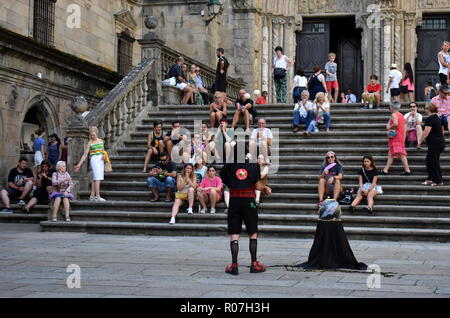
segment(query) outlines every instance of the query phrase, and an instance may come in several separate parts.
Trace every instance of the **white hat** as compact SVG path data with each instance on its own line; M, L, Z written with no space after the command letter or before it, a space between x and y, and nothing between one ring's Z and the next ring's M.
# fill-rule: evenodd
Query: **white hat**
M391 69L397 69L397 64L394 63L391 65Z

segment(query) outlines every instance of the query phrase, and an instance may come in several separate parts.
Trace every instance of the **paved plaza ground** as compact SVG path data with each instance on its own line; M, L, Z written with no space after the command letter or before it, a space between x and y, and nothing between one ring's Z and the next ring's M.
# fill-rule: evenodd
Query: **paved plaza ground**
M232 276L223 272L230 259L228 237L163 237L96 235L80 233L43 233L38 225L0 224L0 297L84 297L95 298L112 297L241 298L344 297L450 297L450 244L418 242L386 242L350 241L351 246L358 261L379 265L383 273L390 273L389 277L381 276L380 289L368 289L367 284L368 273L329 272L305 272L289 271L281 265L295 264L306 260L312 243L311 239L259 239L259 259L269 267L266 273L249 274L248 238L241 239L240 250L240 276ZM67 267L73 263L80 267L80 288L67 288L66 279L74 272L67 272Z

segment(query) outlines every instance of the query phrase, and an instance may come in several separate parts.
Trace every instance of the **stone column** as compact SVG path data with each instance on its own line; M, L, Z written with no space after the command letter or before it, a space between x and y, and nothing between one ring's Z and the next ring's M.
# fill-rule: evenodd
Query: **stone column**
M281 18L277 17L275 17L272 21L272 47L270 65L270 72L271 84L270 89L271 87L271 92L270 94L272 103L276 103L276 96L275 83L273 79L272 67L275 56L275 49L277 46L281 46L283 45L282 40L283 42L283 38L281 36Z
M417 55L417 38L416 29L418 20L415 13L411 14L406 14L405 19L405 39L404 56L405 62L410 62L415 71L415 62Z
M366 22L367 17L360 14L355 15L356 24L356 28L362 29L361 42L361 57L363 61L363 79L364 87L368 84L369 78L373 71L373 53L374 49L373 44L373 33L369 28Z
M262 34L262 53L261 68L262 72L261 87L262 91L269 91L269 75L271 70L270 69L270 59L269 30L269 25L268 27L269 20L266 16L263 21Z
M150 31L145 34L144 35L142 40L138 40L138 42L141 46L142 54L142 60L151 59L155 60L154 68L153 69L151 75L148 79L149 93L148 95L152 102L155 107L163 103L162 79L162 67L161 54L162 50L165 45L165 41L159 37L155 31L158 24L156 17L150 16L145 19L145 25Z
M386 92L390 67L393 62L393 48L394 50L393 41L393 27L394 15L390 13L385 13L383 24L383 47L382 54L383 52L382 58L383 62L381 75L380 79L384 80L383 81L383 87L384 95L383 102L390 102L390 94Z

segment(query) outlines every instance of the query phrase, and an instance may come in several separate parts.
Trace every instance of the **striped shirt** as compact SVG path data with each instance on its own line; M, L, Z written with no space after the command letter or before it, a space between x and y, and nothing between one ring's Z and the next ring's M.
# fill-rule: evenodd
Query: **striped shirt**
M91 144L90 147L89 152L89 156L91 157L97 155L103 155L104 153L104 143L103 141L99 141L101 142Z

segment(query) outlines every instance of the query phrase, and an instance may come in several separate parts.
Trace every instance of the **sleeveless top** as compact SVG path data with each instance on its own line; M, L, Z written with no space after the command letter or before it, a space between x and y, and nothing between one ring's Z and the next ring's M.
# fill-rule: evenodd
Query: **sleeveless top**
M439 58L439 54L442 52L443 54L442 53L445 62L449 62L450 58L450 55L447 53L446 55L443 51L440 51L438 54L439 72L440 73L447 75L448 73L448 67L443 66L440 61Z
M285 55L283 55L279 60L276 56L274 59L274 64L275 68L280 68L287 69L288 67L288 63Z
M163 141L163 132L161 132L161 135L159 137L155 135L154 131L153 130L152 135L151 146L157 148L159 147L159 143Z
M90 146L89 153L89 157L95 156L98 155L103 155L104 153L104 143L103 141L99 141L101 142L91 144Z

